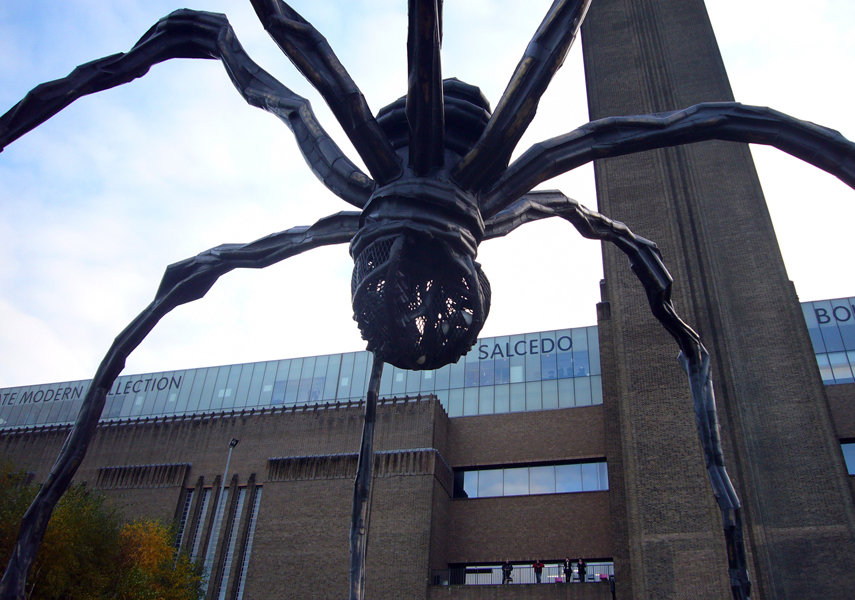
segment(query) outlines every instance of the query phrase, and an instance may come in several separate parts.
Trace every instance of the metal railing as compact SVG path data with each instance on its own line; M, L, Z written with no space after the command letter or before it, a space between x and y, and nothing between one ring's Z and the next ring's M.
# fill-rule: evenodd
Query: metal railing
M471 565L431 571L431 584L436 585L503 585L503 574L500 563L491 565ZM586 583L593 583L608 580L608 577L614 575L614 566L612 562L593 562L587 563L586 574ZM510 584L538 584L537 578L531 563L522 565L513 565ZM546 584L553 583L565 583L565 576L562 563L546 563L541 574L540 583ZM575 564L571 583L579 583Z

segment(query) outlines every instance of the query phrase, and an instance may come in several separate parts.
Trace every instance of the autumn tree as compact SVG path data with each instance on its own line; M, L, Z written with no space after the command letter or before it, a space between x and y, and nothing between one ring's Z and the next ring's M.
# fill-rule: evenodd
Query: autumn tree
M89 489L82 483L70 487L58 504L52 516L27 584L28 597L32 600L196 600L202 597L201 568L191 563L186 555L176 553L170 528L156 521L144 520L123 524L120 513L108 505L103 494ZM21 518L35 495L38 487L28 484L26 474L14 471L7 465L0 468L0 564L4 570L12 553Z

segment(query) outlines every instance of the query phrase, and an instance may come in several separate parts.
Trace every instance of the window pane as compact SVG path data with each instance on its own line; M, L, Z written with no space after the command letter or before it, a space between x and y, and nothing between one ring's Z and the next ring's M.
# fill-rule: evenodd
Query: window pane
M592 405L602 405L603 401L602 390L602 379L600 375L596 376L592 376L590 379L591 385Z
M540 341L539 334L533 333L525 336L526 340L525 347L526 354L525 359L525 381L529 382L536 381L540 381L542 372L540 350Z
M841 446L843 453L848 472L851 475L855 475L855 443L842 443Z
M599 477L599 490L609 490L608 475L608 470L606 462L598 463Z
M525 387L526 384L522 383L515 383L510 385L510 412L522 412L526 410Z
M426 392L430 392L434 391L435 387L436 379L436 371L431 370L420 371L421 375L420 390L422 393Z
M525 384L526 404L526 410L529 411L540 410L544 407L542 406L541 387L541 381L535 381L533 382L529 382Z
M465 367L465 362L461 359L456 363L449 365L450 371L450 381L449 385L451 389L458 388L462 388L464 383Z
M480 471L478 475L478 490L477 494L479 498L488 497L497 497L503 495L503 470L497 468L496 470Z
M391 393L395 396L402 396L405 394L406 386L406 378L407 372L397 367L393 367L393 372L386 375L392 378L392 384Z
M558 392L558 381L553 379L553 380L541 381L542 397L542 409L553 409L559 407Z
M833 314L833 309L830 301L820 301L814 303L819 326L827 351L831 352L835 352L844 350L842 339Z
M840 333L845 349L850 350L855 350L855 307L851 306L848 300L836 300L832 301L832 314Z
M829 353L828 356L829 360L834 377L835 382L839 384L844 383L850 383L854 381L846 353L845 352Z
M816 310L813 303L805 303L802 307L803 312L815 353L824 353L826 350L819 327Z
M818 354L816 357L821 376L823 383L829 384L830 383L834 383L834 377L829 363L828 354Z
M559 465L555 467L556 473L556 491L559 493L564 493L579 492L583 491L582 484L582 476L581 465L576 464L570 465Z
M339 376L338 391L336 397L339 400L346 400L352 398L352 389L351 385L352 381L352 376L355 354L353 353L347 353L342 356L342 361Z
M572 329L573 354L574 358L575 377L590 375L587 333L587 328Z
M504 469L504 487L503 496L529 495L529 468L512 468L510 469Z
M478 498L478 479L479 471L469 471L464 473L464 492L468 498Z
M463 389L453 389L449 392L448 409L447 408L449 417L457 417L463 415Z
M598 328L597 326L586 327L589 347L589 351L590 371L592 375L597 375L601 374L600 365L599 349Z
M529 469L530 473L530 494L550 494L555 493L556 489L555 482L555 466L544 466L542 467L533 467Z
M481 387L479 391L479 403L478 414L492 414L494 411L494 400L495 388L491 385L486 387Z
M494 413L507 413L510 409L510 385L499 385L494 387L495 394L494 403Z
M336 396L336 392L339 381L339 374L342 358L342 354L337 354L329 357L329 360L325 377L325 384L323 392L323 401L335 400Z
M576 406L586 406L591 405L592 401L591 394L591 377L578 377L574 380L575 384L575 396Z
M463 412L464 416L477 415L478 411L479 387L473 387L464 389L464 405Z
M464 382L465 387L476 387L479 385L480 371L480 366L476 356L476 360L469 360L465 363Z
M585 463L581 465L582 469L582 483L583 491L595 491L599 490L599 486L598 463Z

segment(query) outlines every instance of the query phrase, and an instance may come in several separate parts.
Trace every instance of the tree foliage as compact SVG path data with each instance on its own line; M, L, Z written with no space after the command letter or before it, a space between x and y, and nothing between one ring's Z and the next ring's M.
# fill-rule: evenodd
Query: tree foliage
M173 533L165 524L149 519L123 524L120 513L108 505L103 495L80 484L71 486L58 504L52 516L27 584L28 597L32 600L194 600L202 597L202 579L200 566L192 564L186 555L176 553ZM38 487L28 484L26 474L12 470L8 465L0 468L0 564L5 570L15 543L20 520L36 493Z

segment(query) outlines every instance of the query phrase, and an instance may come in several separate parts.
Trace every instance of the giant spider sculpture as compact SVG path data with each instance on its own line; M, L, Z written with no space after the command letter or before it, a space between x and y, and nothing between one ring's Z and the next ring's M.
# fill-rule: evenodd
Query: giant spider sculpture
M653 314L677 341L692 393L699 434L714 493L722 513L733 598L749 598L750 588L742 535L741 506L724 466L707 352L696 333L676 314L670 299L672 280L654 243L558 192L531 191L536 185L593 160L711 139L769 144L827 171L855 188L855 146L836 132L768 109L729 103L708 103L664 114L602 119L536 145L510 164L511 154L535 114L538 102L576 37L591 0L555 0L535 34L493 113L478 87L441 77L442 0L409 0L408 94L373 116L359 90L325 40L307 21L281 0L251 0L256 13L273 39L327 102L369 171L369 177L347 158L321 127L308 103L255 64L242 49L225 15L180 9L157 22L131 50L78 66L68 77L38 86L0 119L0 150L82 96L120 85L144 75L153 64L175 58L219 59L246 102L278 116L292 131L309 166L328 189L359 210L331 215L308 227L293 228L250 243L221 245L168 267L153 301L116 339L94 377L77 420L52 471L23 520L15 552L2 581L2 598L23 598L25 582L52 511L82 461L110 389L125 360L164 315L177 306L201 298L223 274L237 268L262 268L316 247L349 242L353 259L352 296L354 316L374 358L365 406L365 420L354 491L351 536L350 598L363 598L366 532L373 461L372 441L376 403L384 362L408 369L434 369L458 360L474 344L490 309L490 285L475 258L480 242L505 235L524 223L555 216L569 221L584 237L611 242L624 252L645 290Z

